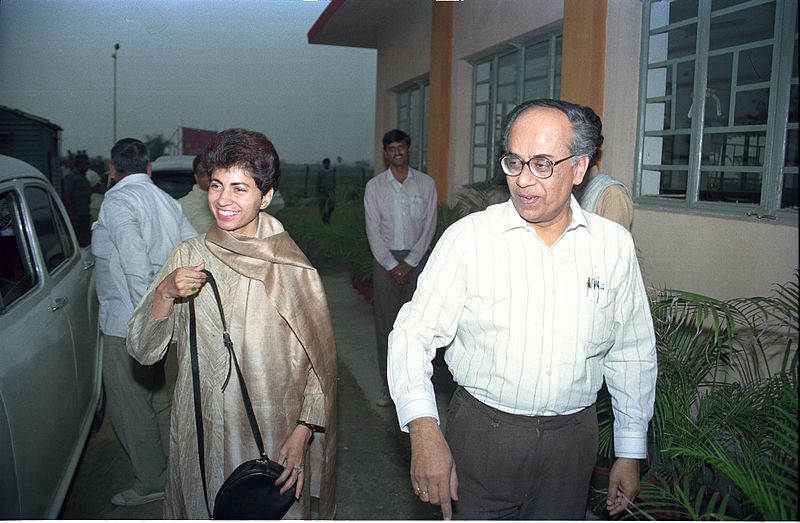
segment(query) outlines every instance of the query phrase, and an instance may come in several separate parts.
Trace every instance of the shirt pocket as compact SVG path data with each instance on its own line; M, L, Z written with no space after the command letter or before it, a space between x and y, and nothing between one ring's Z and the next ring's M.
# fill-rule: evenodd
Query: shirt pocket
M411 217L415 219L419 219L423 217L424 211L424 203L422 199L417 195L413 195L410 201L410 211Z
M582 300L581 309L581 338L584 342L589 355L596 355L608 349L613 342L615 319L614 313L615 309L614 302L606 292L595 293L591 292Z

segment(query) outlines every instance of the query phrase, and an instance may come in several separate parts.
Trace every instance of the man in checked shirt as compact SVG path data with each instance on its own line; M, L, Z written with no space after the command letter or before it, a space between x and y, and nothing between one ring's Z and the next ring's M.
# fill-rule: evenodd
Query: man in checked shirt
M597 457L596 397L604 379L613 398L616 460L611 470L607 508L612 515L622 512L639 492L639 460L646 458L647 425L652 415L656 378L656 357L653 325L631 235L621 225L582 210L570 191L580 183L601 139L598 120L588 117L590 109L563 101L546 99L522 103L507 116L503 134L504 154L500 161L510 192L510 200L466 217L449 228L437 244L421 276L414 297L400 312L389 340L389 384L402 430L410 432L412 489L422 501L441 506L443 518L484 519L584 519L590 479ZM448 346L445 359L458 385L449 408L445 437L440 429L431 376L436 347Z

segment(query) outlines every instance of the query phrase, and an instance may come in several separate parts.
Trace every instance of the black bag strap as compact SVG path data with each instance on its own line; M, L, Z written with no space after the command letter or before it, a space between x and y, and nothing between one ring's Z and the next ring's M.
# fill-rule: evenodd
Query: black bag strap
M194 297L189 297L189 320L190 352L192 372L194 404L200 469L205 501L209 515L211 515L210 507L208 502L204 455L204 437L199 374L199 362L197 346L196 319ZM230 376L232 361L236 371L246 412L261 459L265 461L269 459L265 451L262 438L249 396L244 378L240 369L227 328L220 296L216 282L212 274L207 270L203 270L207 277L206 283L210 285L215 297L220 315L223 331L223 341L228 352L229 358L228 375L222 387L224 392Z

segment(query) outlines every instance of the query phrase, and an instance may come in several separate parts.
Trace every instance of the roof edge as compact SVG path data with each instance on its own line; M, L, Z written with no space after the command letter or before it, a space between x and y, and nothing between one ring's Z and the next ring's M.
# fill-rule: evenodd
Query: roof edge
M307 33L307 39L309 44L315 43L312 41L339 9L344 4L345 0L331 0L331 2L325 9Z

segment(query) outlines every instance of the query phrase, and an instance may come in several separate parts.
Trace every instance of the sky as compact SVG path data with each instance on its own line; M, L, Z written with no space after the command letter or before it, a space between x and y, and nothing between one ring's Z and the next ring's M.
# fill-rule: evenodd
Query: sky
M114 46L117 42L117 138L162 135L175 141L180 126L220 131L235 126L263 132L272 140L283 162L310 163L341 156L345 162L373 159L376 50L307 44L307 32L330 2L325 0L0 0L0 104L41 117L63 128L61 151L85 149L90 156L108 156L113 142Z

